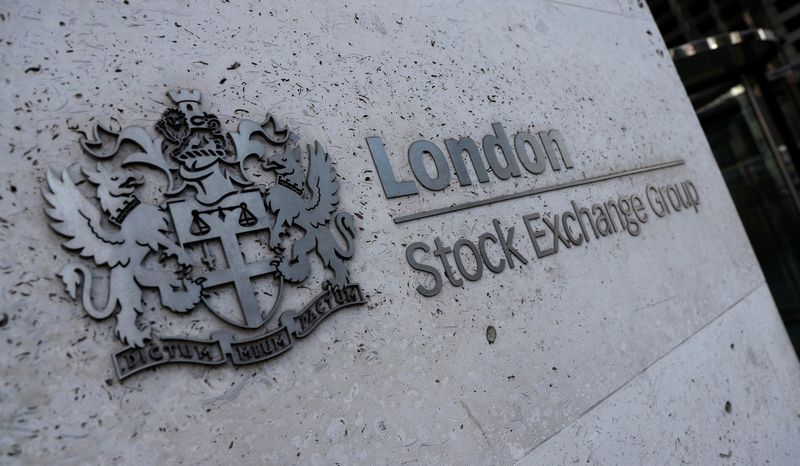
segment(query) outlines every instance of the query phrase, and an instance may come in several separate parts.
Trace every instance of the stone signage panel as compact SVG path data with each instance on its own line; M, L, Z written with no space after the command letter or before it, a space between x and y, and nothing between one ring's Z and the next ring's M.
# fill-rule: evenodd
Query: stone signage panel
M669 410L646 407L660 393L682 394L670 380L702 372L708 390L693 393L699 405L743 393L713 383L737 373L757 391L769 383L787 390L741 401L781 420L763 430L796 428L798 366L716 163L648 10L635 2L470 2L212 3L177 5L167 2L36 5L15 1L1 6L3 80L0 132L6 161L0 169L0 266L3 272L0 445L7 459L23 463L177 463L508 464L521 460L550 465L571 448L563 437L599 418L605 426L618 417L653 418L649 438L669 437L679 426L664 422ZM727 359L718 347L681 373L680 364L713 340L710 333L773 367L759 379L743 374L744 352ZM705 408L679 411L696 430L704 423ZM766 324L750 326L755 308L767 314ZM623 447L631 458L648 459L633 443ZM771 458L767 450L752 450L752 463ZM703 443L686 441L697 459ZM640 423L628 419L619 429L639 429Z

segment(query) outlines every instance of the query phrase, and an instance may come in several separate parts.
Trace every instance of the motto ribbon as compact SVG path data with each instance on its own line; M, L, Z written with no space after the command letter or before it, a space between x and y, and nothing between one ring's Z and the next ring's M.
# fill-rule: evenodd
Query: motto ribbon
M142 348L128 347L115 353L113 358L118 380L122 380L141 371L166 364L181 363L204 365L220 365L229 360L233 365L244 365L262 362L277 356L290 349L296 340L305 337L318 326L321 321L342 308L366 303L359 285L351 284L340 290L328 290L318 295L300 311L286 311L281 314L279 327L267 330L264 334L245 340L238 340L229 331L220 331L212 334L212 340L198 340L182 338L168 338L150 341Z

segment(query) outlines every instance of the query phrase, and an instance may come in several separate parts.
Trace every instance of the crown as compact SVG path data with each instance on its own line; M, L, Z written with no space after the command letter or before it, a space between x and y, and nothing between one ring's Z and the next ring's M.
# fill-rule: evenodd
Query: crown
M217 120L215 116L207 116L202 111L200 102L201 98L200 92L196 90L179 89L167 92L172 101L173 100L185 117L189 128L192 129L200 128L207 129L212 129L212 125L208 122L209 118ZM217 127L221 126L217 123Z
M302 186L282 177L277 178L277 183L289 189L302 196L304 194L304 190Z
M195 90L179 89L177 90L169 91L168 94L171 99L177 104L184 102L194 102L199 103L201 99L201 95L199 91Z
M132 212L134 208L141 204L141 201L134 195L125 200L122 206L117 209L114 215L109 218L112 223L118 226L120 226L127 216Z

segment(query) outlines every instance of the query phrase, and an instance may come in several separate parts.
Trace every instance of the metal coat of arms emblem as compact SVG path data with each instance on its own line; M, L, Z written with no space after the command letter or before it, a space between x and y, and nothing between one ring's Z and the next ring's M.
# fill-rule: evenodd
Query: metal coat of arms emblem
M223 364L245 365L266 360L289 350L297 339L306 336L325 318L339 309L365 302L360 286L351 283L346 262L354 253L356 228L352 214L338 210L339 183L329 155L318 141L307 146L305 155L288 130L267 114L263 122L241 119L236 131L225 131L219 118L202 110L200 92L180 90L168 93L175 106L165 111L152 131L137 125L118 130L98 124L92 136L82 138L81 145L94 163L83 165L77 180L66 170L60 173L48 171L44 197L49 205L45 210L53 230L67 238L63 246L85 260L65 265L59 274L71 298L79 299L86 313L97 320L116 317L115 334L126 347L112 355L119 380L143 370L168 363ZM158 306L179 314L206 312L225 323L204 339L181 336L159 337L141 317L151 296L158 295ZM306 283L315 262L327 269L321 292L298 310L281 310L285 286ZM147 189L144 175L155 170L165 179L160 189ZM245 237L255 237L255 254L246 255L241 243ZM267 184L254 176L273 172L275 183ZM226 289L235 300L214 299ZM141 193L146 190L151 202ZM96 268L86 266L92 260Z

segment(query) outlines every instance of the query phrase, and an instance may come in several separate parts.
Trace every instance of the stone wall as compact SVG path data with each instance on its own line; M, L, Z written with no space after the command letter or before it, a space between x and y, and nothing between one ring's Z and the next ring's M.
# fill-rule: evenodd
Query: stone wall
M605 0L506 2L355 2L337 5L322 1L253 3L237 2L5 2L0 8L0 136L4 162L0 167L0 268L2 272L0 445L6 462L57 464L303 463L308 464L677 464L792 464L799 454L800 370L760 270L697 119L644 2ZM296 143L321 142L340 175L339 208L355 215L357 248L348 268L368 303L337 311L282 356L253 366L165 365L118 382L110 355L124 347L114 334L114 318L96 322L69 296L56 272L78 258L62 247L43 210L47 170L67 170L76 182L89 160L78 143L99 121L152 127L170 103L166 92L182 87L200 90L204 105L232 132L240 118L256 120L268 112L288 127ZM472 185L461 186L444 140L469 137L479 144L500 123L510 139L520 132L559 131L573 164L535 174L521 165L519 178L489 170L484 184L467 160ZM546 225L571 210L634 196L642 201L640 229L587 235L591 241L559 240ZM490 264L506 259L504 270L495 274L485 264L481 278L452 285L435 250L437 237L445 249L464 238L477 246L486 232L498 239L483 241ZM206 309L179 316L162 309L153 291L138 322L151 324L156 335L207 337L218 320ZM428 140L440 149L451 175L445 189L433 191L415 182L406 152L418 140ZM416 183L418 195L388 198L384 191L366 138L380 138L396 177ZM284 309L300 309L317 293L324 276L316 258L308 287L293 287L284 295ZM535 194L397 224L402 216L528 191ZM689 185L694 187L693 202L662 211L655 197ZM428 298L416 288L433 289L436 274L414 269L406 254L413 243L425 243L430 250L413 249L412 258L440 271L442 289ZM469 276L479 267L462 241L463 266ZM437 175L429 152L419 158L427 173ZM511 242L519 257L501 249L500 236ZM108 269L96 268L97 283L107 284Z

